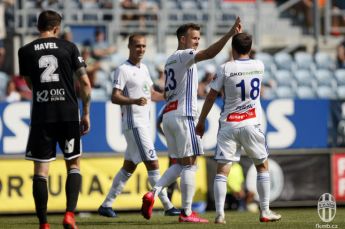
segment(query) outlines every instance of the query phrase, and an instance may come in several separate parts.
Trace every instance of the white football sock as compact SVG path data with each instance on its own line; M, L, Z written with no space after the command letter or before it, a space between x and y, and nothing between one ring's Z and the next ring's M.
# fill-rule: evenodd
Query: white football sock
M192 212L192 208L191 210L193 198L195 193L195 179L197 167L196 165L190 165L188 166L184 166L181 175L181 183L182 203L182 208L187 216L189 216Z
M172 208L173 206L169 199L167 195L166 189L162 189L158 195L163 205L165 210L168 210ZM160 178L160 174L158 169L156 170L152 170L148 171L148 177L151 187L154 187L156 183Z
M159 180L158 180L153 189L154 189L155 197L160 193L163 188L168 186L178 179L178 177L180 177L183 167L179 164L174 164L167 169Z
M126 172L122 167L113 180L112 186L105 200L103 201L102 206L105 207L112 207L112 205L117 195L119 195L122 191L126 183L131 176L133 174Z
M269 210L269 206L270 190L270 176L268 171L266 172L257 173L257 190L259 195L260 203L260 208L262 211L265 210Z
M224 217L224 207L227 191L227 177L221 174L217 174L215 177L214 182L214 194L216 211L217 215L220 215Z

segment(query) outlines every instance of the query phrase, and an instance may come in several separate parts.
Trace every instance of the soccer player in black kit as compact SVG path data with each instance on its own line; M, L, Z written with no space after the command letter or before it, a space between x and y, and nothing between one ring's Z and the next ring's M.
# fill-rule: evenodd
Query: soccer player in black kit
M80 137L90 131L90 119L89 115L91 92L90 82L86 73L85 64L76 46L72 43L58 38L62 17L56 12L48 10L42 12L38 18L37 27L40 34L39 38L19 49L18 53L20 72L33 92L30 131L26 152L26 159L34 161L33 194L37 216L39 220L41 229L51 228L47 220L47 210L48 194L47 181L49 170L49 163L56 159L56 145L58 144L64 156L67 171L66 190L66 212L63 221L64 228L73 229L77 228L74 216L74 211L76 207L81 184L80 163L81 150ZM80 84L80 95L82 102L82 113L79 117L78 102L73 81L74 73Z

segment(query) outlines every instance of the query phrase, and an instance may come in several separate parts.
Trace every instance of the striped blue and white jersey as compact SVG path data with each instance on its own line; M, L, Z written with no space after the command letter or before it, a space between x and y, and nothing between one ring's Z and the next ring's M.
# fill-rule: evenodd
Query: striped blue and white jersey
M146 65L142 63L138 66L134 65L127 60L117 68L115 69L114 73L114 78L113 87L122 90L124 95L130 98L136 99L142 97L148 98L147 104L143 106L133 105L121 105L122 119L122 126L123 130L135 128L141 126L150 126L150 118L151 96L151 88L153 84L148 69Z
M193 49L188 49L184 50L178 50L169 57L165 65L165 74L166 78L165 87L165 92L167 104L163 115L184 116L190 116L194 117L198 116L197 109L197 97L198 79L197 68L195 63L194 58L197 52Z

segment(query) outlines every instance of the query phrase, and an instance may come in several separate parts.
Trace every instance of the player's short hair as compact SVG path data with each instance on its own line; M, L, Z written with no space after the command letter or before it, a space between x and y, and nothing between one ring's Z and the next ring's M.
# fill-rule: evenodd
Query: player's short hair
M143 34L138 33L134 33L129 36L128 45L131 45L134 41L136 38L143 38L141 37L145 38L145 35Z
M41 12L38 18L37 25L38 30L41 31L49 31L53 29L55 27L60 25L61 23L62 18L60 14L54 11L50 10L46 10L42 12Z
M235 35L232 40L232 48L235 49L237 53L242 54L247 54L250 52L252 45L252 37L250 34L244 33L239 33Z
M198 24L192 23L186 23L188 24L184 24L179 27L176 32L177 39L180 40L181 37L184 36L185 36L189 29L200 31L200 26Z

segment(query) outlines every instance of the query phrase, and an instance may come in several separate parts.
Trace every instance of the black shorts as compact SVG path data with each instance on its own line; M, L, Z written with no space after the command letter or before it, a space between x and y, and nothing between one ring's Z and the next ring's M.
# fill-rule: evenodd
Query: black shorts
M57 142L60 148L64 155L65 160L70 160L77 157L81 155L80 131L79 122L75 121L76 122L65 122L53 123L37 124L31 125L28 142L26 150L26 159L35 161L46 162L52 161L56 159L56 154Z

